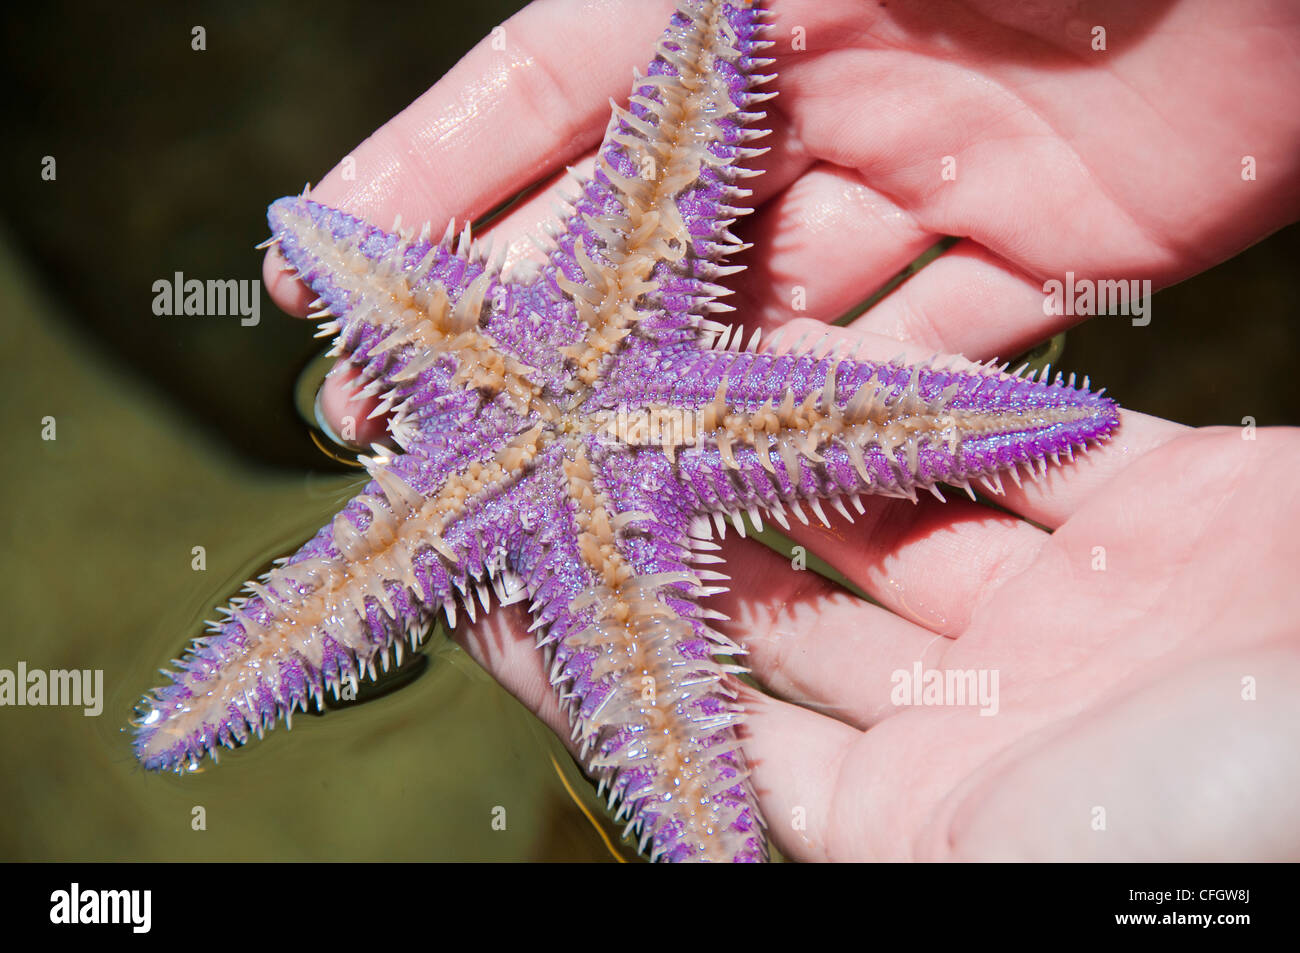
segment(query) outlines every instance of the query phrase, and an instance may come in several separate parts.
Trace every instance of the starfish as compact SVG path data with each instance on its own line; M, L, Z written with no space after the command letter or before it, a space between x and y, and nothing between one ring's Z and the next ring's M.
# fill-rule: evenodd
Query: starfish
M745 715L735 689L742 647L711 624L724 617L707 605L723 581L709 523L808 520L805 505L825 523L824 500L848 518L864 493L909 497L943 483L1001 490L999 472L1033 469L1104 438L1119 424L1116 404L1071 380L1024 377L994 366L879 363L828 350L776 352L714 320L726 290L717 283L741 270L724 261L745 247L729 229L742 216L766 99L764 11L743 0L683 0L625 108L616 105L595 168L557 229L545 265L505 273L469 232L385 231L303 195L281 199L268 209L273 244L317 298L317 316L356 372L358 395L378 397L394 446L360 458L371 480L318 535L246 589L168 674L173 682L146 695L136 723L135 753L146 768L186 770L221 746L236 747L312 702L401 658L438 612L476 616L475 603L526 601L579 757L651 859L760 861L768 858L764 825L737 730Z

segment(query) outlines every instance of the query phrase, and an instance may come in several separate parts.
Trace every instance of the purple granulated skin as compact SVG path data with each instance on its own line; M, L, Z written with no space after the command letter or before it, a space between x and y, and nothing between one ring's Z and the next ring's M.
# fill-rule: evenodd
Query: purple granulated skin
M744 715L735 700L736 644L713 625L723 618L707 604L725 578L702 567L715 561L709 517L769 516L786 526L785 511L872 494L910 497L941 482L961 486L1063 456L1106 437L1120 421L1112 401L1060 381L1020 379L989 367L911 367L818 354L729 350L714 316L727 256L742 248L728 226L743 214L754 124L762 120L762 11L746 3L698 0L675 13L658 54L608 133L594 175L575 198L544 265L512 279L471 238L385 231L301 196L280 199L267 214L280 254L315 293L339 353L356 369L359 394L381 397L397 451L362 458L373 478L330 524L226 609L230 617L194 644L165 685L144 699L134 747L146 768L184 770L222 746L236 746L382 664L440 613L473 618L497 599L528 601L535 637L582 761L653 859L762 861L768 856L763 821L736 730ZM680 425L647 442L622 426L639 415Z

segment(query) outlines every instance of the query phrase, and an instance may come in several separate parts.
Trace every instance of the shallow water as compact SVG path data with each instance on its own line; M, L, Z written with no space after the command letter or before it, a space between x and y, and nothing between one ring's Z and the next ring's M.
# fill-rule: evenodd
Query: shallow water
M133 760L124 726L134 701L225 598L270 558L291 549L324 522L358 484L351 476L308 472L296 476L256 467L214 448L163 401L105 363L67 330L67 323L16 269L7 246L0 250L0 311L21 316L3 360L10 386L0 414L11 440L4 469L5 515L0 574L6 581L7 623L0 632L0 668L103 669L103 714L87 718L80 709L19 707L0 709L0 805L0 859L599 859L610 854L556 777L553 756L577 778L562 750L537 723L440 632L430 636L425 673L398 692L321 716L296 715L291 733L277 727L267 738L186 777L145 774ZM54 416L56 440L40 440L41 420ZM207 570L191 569L193 546L206 549ZM196 806L206 811L206 830L192 830ZM505 831L491 826L496 807L505 807Z

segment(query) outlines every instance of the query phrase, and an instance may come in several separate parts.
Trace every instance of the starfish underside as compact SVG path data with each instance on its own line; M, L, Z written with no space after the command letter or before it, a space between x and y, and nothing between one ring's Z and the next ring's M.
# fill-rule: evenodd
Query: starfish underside
M360 394L381 397L397 452L361 458L372 479L328 526L239 597L143 704L135 745L146 768L184 770L220 745L237 746L328 690L368 675L418 638L436 612L475 614L474 599L529 600L537 637L585 764L652 859L758 861L767 857L766 836L736 729L743 716L730 676L740 647L715 629L707 597L720 591L709 520L805 517L804 504L823 520L822 499L843 512L864 493L912 497L938 483L999 485L998 471L1032 467L1105 437L1119 422L1113 402L1070 383L1018 377L988 365L955 369L860 361L834 353L765 353L710 315L727 310L718 281L739 270L723 261L743 247L729 230L750 193L741 186L764 113L764 11L746 2L681 2L645 76L637 74L628 108L615 107L593 178L584 182L542 268L506 279L471 237L382 230L302 196L278 200L269 210L273 243L309 287L337 352L357 367Z

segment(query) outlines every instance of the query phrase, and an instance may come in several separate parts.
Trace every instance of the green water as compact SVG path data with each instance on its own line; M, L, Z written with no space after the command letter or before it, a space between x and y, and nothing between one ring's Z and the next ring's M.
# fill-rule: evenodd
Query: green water
M545 731L452 643L435 634L425 651L430 663L415 683L371 702L315 717L298 713L291 732L278 728L265 739L186 777L145 774L135 763L123 728L138 695L158 681L156 670L198 632L203 618L268 559L291 549L330 517L357 485L349 474L303 472L294 476L258 467L215 448L178 413L80 343L57 308L18 270L9 244L0 244L0 313L11 317L1 366L8 385L0 414L7 440L3 476L5 507L0 575L5 581L6 623L0 631L0 668L103 669L103 713L89 718L79 708L0 708L0 859L169 860L467 859L497 860L610 858L600 838L566 793L550 760L571 763ZM207 571L191 569L193 546L206 548ZM56 440L41 439L46 417L54 417ZM496 809L505 808L505 831L492 828ZM195 830L196 806L205 810L206 830Z

